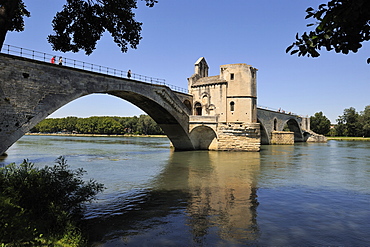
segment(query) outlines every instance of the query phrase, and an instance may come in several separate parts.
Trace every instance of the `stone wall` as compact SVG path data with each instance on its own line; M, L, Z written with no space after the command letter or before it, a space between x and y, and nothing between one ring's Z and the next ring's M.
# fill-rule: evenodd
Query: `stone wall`
M273 131L272 134L271 140L271 144L282 145L293 145L294 143L294 132L282 131Z
M218 142L218 150L229 151L251 151L256 152L260 151L260 125L257 123L251 123L245 124L242 127L238 126L231 126L227 125L219 127L217 132Z

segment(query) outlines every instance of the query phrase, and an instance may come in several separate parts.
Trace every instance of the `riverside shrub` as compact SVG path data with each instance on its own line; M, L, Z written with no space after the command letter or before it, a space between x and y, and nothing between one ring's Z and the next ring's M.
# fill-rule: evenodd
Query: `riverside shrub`
M66 238L70 233L72 228L75 228L76 222L81 219L85 203L90 202L94 199L96 195L104 189L103 184L97 183L95 180L85 181L82 178L85 172L83 169L71 170L67 164L65 159L61 156L56 160L56 164L42 168L36 168L33 163L26 160L21 164L17 165L13 163L0 169L0 245L16 246L25 244L32 245L42 244L42 241L53 239L56 240Z

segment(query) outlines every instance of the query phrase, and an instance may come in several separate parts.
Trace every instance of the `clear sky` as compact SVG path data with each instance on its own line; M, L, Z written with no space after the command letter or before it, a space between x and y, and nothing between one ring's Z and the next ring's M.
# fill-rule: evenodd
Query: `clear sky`
M307 7L315 7L327 1L311 0L260 0L256 1L242 0L160 0L154 8L147 8L143 1L139 1L139 8L135 11L137 20L143 23L142 39L137 50L130 49L127 53L122 54L108 33L103 36L92 55L86 56L83 52L61 54L65 57L123 70L131 69L133 73L166 79L166 82L187 89L187 80L194 72L194 64L199 57L205 57L210 68L209 76L218 75L220 64L246 63L258 69L257 81L258 95L258 105L277 109L281 108L298 114L311 116L321 110L334 124L345 108L354 107L358 112L363 111L366 105L370 105L370 66L365 62L370 55L369 43L365 45L357 54L346 55L323 51L319 58L312 58L292 56L285 53L285 49L295 40L295 34L310 30L305 25L311 22L305 19L305 11ZM65 1L61 0L23 0L31 13L31 18L26 18L26 31L19 33L9 32L4 43L12 45L57 55L62 53L53 52L46 36L52 33L51 21L56 12L60 10ZM54 112L50 117L76 116L80 117L99 116L137 116L144 113L138 108L123 100L108 95L90 95L76 100Z

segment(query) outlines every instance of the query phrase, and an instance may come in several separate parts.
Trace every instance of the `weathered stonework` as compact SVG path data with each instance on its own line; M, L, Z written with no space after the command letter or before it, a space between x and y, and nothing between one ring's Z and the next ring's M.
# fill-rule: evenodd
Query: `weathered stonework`
M195 140L204 138L197 134L197 130L202 125L202 133L213 131L213 134L207 134L208 141L198 145L203 149L237 151L260 151L260 125L257 121L256 88L256 69L246 64L232 64L220 66L220 75L208 77L208 66L204 58L199 58L195 65L195 72L188 80L189 93L193 96L193 105L192 109L193 115L189 120L191 129ZM207 132L206 127L209 128ZM209 144L209 146L203 146Z
M15 142L34 126L60 107L80 97L94 93L109 94L130 102L139 107L151 116L165 132L177 150L194 150L189 134L189 109L184 105L184 101L192 102L192 96L175 92L165 86L152 84L81 70L4 54L0 54L0 155L4 152Z
M314 131L308 131L306 134L306 138L307 138L306 142L327 142L327 138L323 135L318 134L313 132Z
M273 131L272 133L271 144L280 145L293 145L294 143L294 132L282 131Z
M260 144L290 144L301 141L326 141L325 137L316 134L309 130L309 119L294 115L265 109L257 108L257 69L244 63L220 65L220 74L216 76L208 76L208 66L204 58L199 58L195 65L195 72L188 80L189 94L176 92L165 86L148 83L47 63L0 53L0 155L4 152L30 129L62 106L80 97L95 93L109 94L130 102L140 108L153 118L166 134L176 150L217 150L240 151L260 151ZM291 132L280 133L287 125Z
M256 152L260 151L260 140L259 123L249 123L251 124L246 124L241 127L239 126L224 127L220 127L217 132L218 140L218 150L231 151L251 151Z

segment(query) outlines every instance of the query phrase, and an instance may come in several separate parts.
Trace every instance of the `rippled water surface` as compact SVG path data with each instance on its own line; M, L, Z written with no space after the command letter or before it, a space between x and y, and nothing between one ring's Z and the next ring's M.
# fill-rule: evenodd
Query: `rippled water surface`
M297 144L293 146L263 146L260 153L195 151L191 152L173 152L169 147L169 141L165 138L27 136L26 136L25 136L8 150L8 156L0 163L5 164L13 162L19 163L26 158L40 166L51 165L58 156L64 155L72 168L83 167L88 173L86 178L93 178L104 184L107 189L101 194L96 202L88 206L85 223L90 235L90 245L95 246L357 246L370 246L370 142L358 142L332 141L322 144Z

